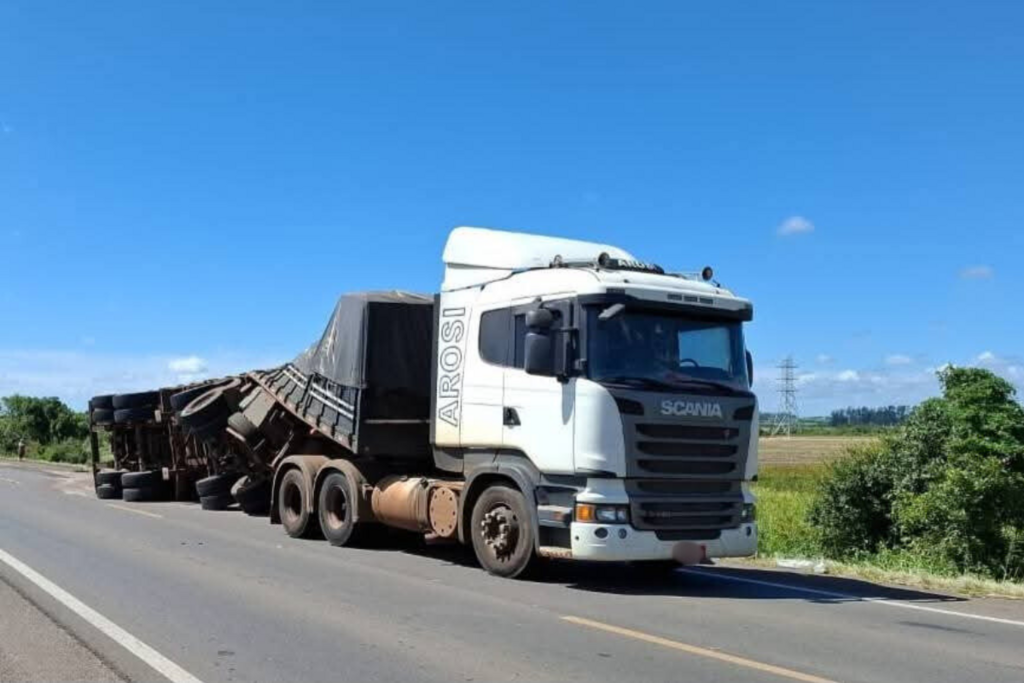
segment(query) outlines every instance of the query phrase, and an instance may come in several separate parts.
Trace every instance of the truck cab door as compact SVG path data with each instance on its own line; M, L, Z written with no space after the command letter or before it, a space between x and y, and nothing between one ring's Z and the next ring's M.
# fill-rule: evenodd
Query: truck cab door
M574 469L575 379L569 378L561 381L554 377L527 374L524 369L524 346L526 331L526 313L537 306L536 299L513 301L512 312L512 357L509 367L505 368L503 412L503 447L507 450L521 451L544 473L572 473ZM557 330L571 324L571 305L567 302L553 302L546 305L558 312L556 326L552 331L559 341L562 334Z

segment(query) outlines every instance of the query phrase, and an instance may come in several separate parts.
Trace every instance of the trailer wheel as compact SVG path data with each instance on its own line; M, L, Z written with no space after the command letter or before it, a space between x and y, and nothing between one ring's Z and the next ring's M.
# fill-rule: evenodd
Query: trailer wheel
M157 500L161 497L159 487L148 487L128 488L124 488L122 495L124 500L128 502L144 502Z
M95 487L97 498L106 500L113 499L120 499L122 496L122 490L119 486L115 487L113 484L101 484Z
M286 533L293 538L307 537L312 535L316 524L311 522L305 477L300 469L291 469L284 474L279 485L277 502L280 519Z
M198 480L195 485L196 492L200 498L217 496L222 495L230 495L232 487L241 477L236 473L228 473L215 475Z
M111 399L112 409L119 410L137 408L146 408L155 407L159 402L159 392L142 392L130 394L113 395Z
M520 576L529 568L534 558L534 530L532 526L526 499L520 491L506 486L497 485L484 490L473 507L470 534L474 550L480 564L491 574L508 578Z
M351 481L341 472L333 472L326 477L321 486L318 504L318 513L321 529L325 537L332 546L355 545L365 540L369 529L369 524L357 520L358 502L357 493L353 489Z
M91 413L93 422L96 424L112 424L115 420L115 411L111 409L101 408L94 408Z
M216 511L228 509L235 501L230 494L220 494L200 497L200 505L203 510L214 510Z
M120 423L143 422L153 421L155 410L153 407L142 407L140 408L132 408L118 409L113 412L113 416L114 422Z
M88 403L90 409L94 410L99 409L113 410L113 395L101 395L95 396Z
M224 395L224 388L212 388L192 400L179 412L179 420L189 426L195 432L207 425L218 423L222 426L226 424L228 417L232 411Z
M96 486L109 485L119 489L122 487L121 481L122 476L125 472L121 470L101 470L96 473L95 480Z
M163 474L161 470L150 470L139 472L123 472L120 480L122 488L126 489L145 488L155 488L163 485Z
M269 512L271 492L271 482L267 480L253 481L247 477L240 480L232 487L231 492L242 511L249 515L265 515Z
M172 409L176 412L180 412L193 400L212 388L210 385L202 385L200 386L185 390L174 394L169 397L169 402Z

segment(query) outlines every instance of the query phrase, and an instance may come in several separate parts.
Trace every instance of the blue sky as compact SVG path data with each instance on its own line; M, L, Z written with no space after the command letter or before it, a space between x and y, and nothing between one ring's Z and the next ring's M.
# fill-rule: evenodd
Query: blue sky
M945 363L986 365L1024 386L1020 259L1024 251L1024 4L1010 2L710 3L364 3L55 3L6 1L0 9L0 392L56 394L80 406L89 395L270 364L289 358L319 334L338 293L371 288L437 289L444 238L453 225L480 225L609 241L669 267L692 269L711 263L724 283L756 303L747 342L756 356L763 407L774 408L772 366L790 352L801 366L801 410L814 415L842 405L916 401L936 390L932 369Z

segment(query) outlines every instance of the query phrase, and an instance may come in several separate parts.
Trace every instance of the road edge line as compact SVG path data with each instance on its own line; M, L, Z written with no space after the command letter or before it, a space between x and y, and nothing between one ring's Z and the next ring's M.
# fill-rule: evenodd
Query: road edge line
M855 602L862 602L929 612L933 613L1020 627L1024 627L1024 622L1010 619L944 609L911 603L904 601L885 598L855 595L802 587L789 584L735 576L730 574L725 574L682 568L679 572L713 579L765 586Z
M24 563L0 548L0 561L9 567L118 644L173 683L201 683L203 682L154 649L72 595Z

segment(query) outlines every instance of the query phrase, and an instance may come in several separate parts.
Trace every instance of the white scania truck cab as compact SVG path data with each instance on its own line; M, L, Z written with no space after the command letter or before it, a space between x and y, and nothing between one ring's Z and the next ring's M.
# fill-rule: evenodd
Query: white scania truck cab
M445 278L435 303L431 444L437 469L462 481L460 539L472 543L481 562L490 572L513 577L525 569L535 555L583 560L698 562L709 558L753 555L758 535L750 486L757 472L758 411L752 387L752 360L744 345L743 323L752 320L752 304L714 283L709 268L701 275L672 274L610 245L465 227L453 230L444 250Z

